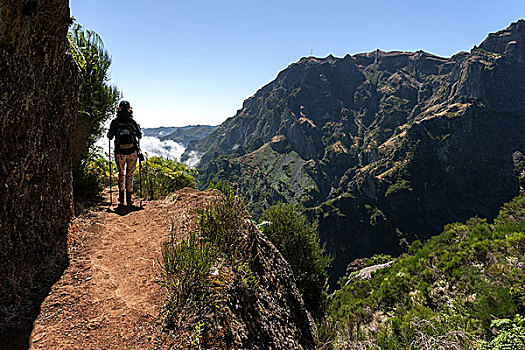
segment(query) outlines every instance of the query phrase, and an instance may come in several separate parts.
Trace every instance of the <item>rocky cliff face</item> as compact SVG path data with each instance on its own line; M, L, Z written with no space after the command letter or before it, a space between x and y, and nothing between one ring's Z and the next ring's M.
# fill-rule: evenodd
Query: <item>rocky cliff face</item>
M373 52L344 57L304 58L285 69L270 83L244 102L242 109L207 138L190 144L186 153L201 152L202 158L199 168L203 185L221 179L236 183L251 202L256 216L266 206L279 200L303 202L318 220L321 233L329 251L336 254L333 278L342 275L348 262L356 258L378 253L399 253L412 239L428 237L440 231L444 224L473 216L494 217L500 205L519 193L519 185L513 161L513 152L525 150L525 61L525 21L521 20L490 36L480 46L445 59L423 52Z
M165 244L163 253L165 290L164 294L168 296L163 313L165 330L170 334L169 341L171 348L184 349L193 348L196 343L203 349L315 349L315 325L297 288L292 269L278 250L255 225L241 200L230 192L225 195L216 190L199 191L187 188L177 192L173 211L169 209L171 220L176 219L171 229L173 240ZM192 260L190 251L196 252L204 267L200 275L194 263L172 269L170 261ZM185 214L171 216L178 211ZM178 287L189 283L191 287ZM181 242L176 237L186 237Z
M0 207L0 334L13 334L13 327L19 331L30 323L35 311L35 304L67 262L66 249L67 228L72 212L71 146L69 139L75 118L78 95L78 74L76 65L68 52L69 48L66 34L71 21L68 0L52 1L26 0L22 1L3 1L0 5L0 121L0 196L2 203Z
M213 330L204 337L205 348L245 349L315 349L314 331L315 325L305 306L294 280L291 268L275 246L263 235L259 231L248 216L245 227L245 244L250 247L246 257L256 282L255 287L247 288L237 285L233 285L222 290L224 302L220 306L215 317L222 320L223 327Z

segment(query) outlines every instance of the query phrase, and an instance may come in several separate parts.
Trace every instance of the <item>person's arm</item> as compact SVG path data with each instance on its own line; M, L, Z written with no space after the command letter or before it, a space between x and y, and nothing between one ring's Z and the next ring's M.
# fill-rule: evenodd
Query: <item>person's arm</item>
M133 120L134 126L135 124L136 135L138 139L141 139L142 137L142 133L140 127L135 120Z

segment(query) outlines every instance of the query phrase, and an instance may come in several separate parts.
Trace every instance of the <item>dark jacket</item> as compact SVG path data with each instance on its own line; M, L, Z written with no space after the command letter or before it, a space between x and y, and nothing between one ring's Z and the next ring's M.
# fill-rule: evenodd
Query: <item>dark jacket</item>
M137 141L133 148L124 149L120 149L118 142L118 138L115 139L115 146L114 148L115 154L126 154L124 155L131 154L138 150L138 139L142 137L142 133L139 126L132 117L128 116L120 115L113 119L110 125L109 131L107 136L110 140L115 137L121 124L126 124L130 125L133 131L134 136Z

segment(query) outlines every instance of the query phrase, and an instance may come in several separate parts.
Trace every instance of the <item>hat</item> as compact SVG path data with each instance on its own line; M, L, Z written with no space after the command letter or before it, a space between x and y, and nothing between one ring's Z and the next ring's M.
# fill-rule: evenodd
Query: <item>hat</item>
M124 109L131 108L129 101L123 100L119 103L119 108Z

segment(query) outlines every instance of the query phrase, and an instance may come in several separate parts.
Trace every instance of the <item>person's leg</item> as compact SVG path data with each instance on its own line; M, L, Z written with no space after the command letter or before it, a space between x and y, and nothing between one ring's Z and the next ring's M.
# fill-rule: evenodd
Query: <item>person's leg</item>
M115 159L119 173L118 178L119 195L118 200L120 204L124 204L124 200L125 180L125 171L126 161L123 154L115 154Z
M136 167L137 161L137 153L135 152L131 154L126 156L126 177L125 175L126 181L126 201L128 205L134 204L133 203L132 195L133 193L133 178Z

